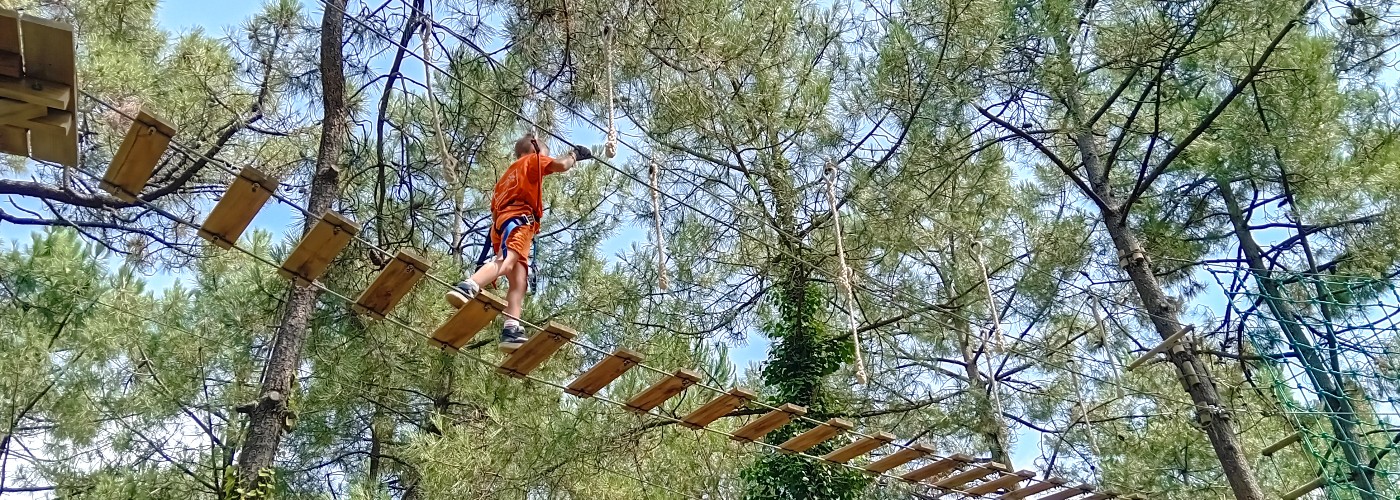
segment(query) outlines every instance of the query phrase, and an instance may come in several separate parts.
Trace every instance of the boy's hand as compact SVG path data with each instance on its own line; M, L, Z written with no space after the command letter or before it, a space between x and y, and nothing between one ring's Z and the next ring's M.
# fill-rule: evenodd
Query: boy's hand
M588 147L581 145L575 145L573 151L575 158L575 160L580 161L593 159L594 155Z

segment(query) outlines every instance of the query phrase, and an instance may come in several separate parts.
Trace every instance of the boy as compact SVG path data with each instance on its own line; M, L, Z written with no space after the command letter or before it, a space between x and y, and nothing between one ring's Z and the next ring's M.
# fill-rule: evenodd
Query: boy
M532 133L528 133L514 144L515 159L496 184L491 204L492 224L489 235L489 250L495 252L495 258L482 266L467 280L456 285L456 289L448 293L448 301L459 307L467 303L483 288L496 282L499 277L506 276L509 287L507 295L506 319L500 339L500 348L504 351L514 350L526 341L525 331L518 321L522 313L522 305L528 285L528 262L533 239L537 233L543 212L542 193L542 180L546 175L568 171L578 161L592 159L593 155L587 147L576 145L570 153L560 158L549 158L546 145L538 141ZM488 256L484 248L482 261Z

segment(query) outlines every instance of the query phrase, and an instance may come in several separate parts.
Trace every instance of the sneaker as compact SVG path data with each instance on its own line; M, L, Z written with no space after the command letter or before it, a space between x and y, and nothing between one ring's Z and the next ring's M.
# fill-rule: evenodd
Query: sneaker
M516 326L515 328L511 328L507 327L502 330L499 347L504 352L512 352L520 347L526 342L527 338L523 327Z
M480 291L479 286L471 280L467 280L457 284L455 288L447 293L447 301L455 308L461 308L472 300Z

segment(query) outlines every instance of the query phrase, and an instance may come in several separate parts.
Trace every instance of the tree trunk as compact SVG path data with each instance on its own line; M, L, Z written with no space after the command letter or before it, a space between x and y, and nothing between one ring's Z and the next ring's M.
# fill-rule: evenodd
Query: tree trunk
M1118 254L1120 263L1128 275L1155 329L1164 341L1182 329L1177 307L1157 279L1144 249L1121 209L1122 203L1114 194L1091 130L1084 124L1082 108L1075 93L1070 92L1065 99L1074 130L1074 139L1092 190L1105 204L1100 210L1103 223ZM1237 434L1234 418L1223 404L1211 374L1190 348L1180 345L1168 352L1169 361L1175 366L1183 385L1196 407L1198 422L1206 432L1229 484L1237 500L1261 500L1265 498Z
M1351 401L1335 383L1328 370L1326 362L1300 326L1302 323L1292 305L1282 299L1283 292L1264 261L1262 250L1253 238L1245 214L1227 180L1217 179L1217 184L1231 220L1235 234L1253 274L1264 296L1264 300L1299 358L1310 381L1327 411L1327 416L1351 473L1351 478L1362 500L1373 500L1377 499L1370 475L1364 465L1368 459L1359 447L1355 433L1356 413Z
M273 348L265 368L258 402L250 412L247 437L239 456L238 483L246 492L260 487L260 472L271 467L283 436L283 426L286 420L292 380L296 375L310 320L319 296L319 290L312 286L294 286L288 293L283 321L277 332ZM314 215L327 210L339 191L339 160L348 134L348 119L344 102L343 33L346 0L329 0L322 19L320 64L324 116L318 156L308 198L308 209ZM303 234L309 231L316 219L309 216L304 223Z

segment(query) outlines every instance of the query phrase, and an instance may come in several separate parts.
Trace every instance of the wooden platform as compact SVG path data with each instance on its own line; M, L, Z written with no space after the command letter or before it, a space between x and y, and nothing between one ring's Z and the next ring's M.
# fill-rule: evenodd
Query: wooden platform
M977 495L987 495L1004 490L1008 490L1021 482L1031 479L1035 477L1035 472L1022 470L1012 474L1004 474L998 477L973 486L965 490L967 493Z
M955 470L972 461L973 457L961 454L956 454L949 457L934 461L905 474L901 478L907 481L918 482Z
M838 418L832 418L825 423L788 440L779 445L782 451L789 453L799 453L804 452L836 436L841 432L852 429L854 425L849 421Z
M628 401L625 406L630 410L639 413L645 413L660 405L669 399L679 394L702 378L701 374L693 370L682 368L655 383Z
M726 393L719 396L702 406L696 409L683 418L682 425L694 429L700 429L705 427L720 418L756 399L757 395L755 392L741 388L733 388Z
M506 307L506 302L499 297L489 292L483 291L477 294L469 303L457 309L452 316L435 330L433 334L433 340L453 350L459 349L467 343L492 322Z
M523 378L536 369L563 346L576 337L578 333L571 328L551 321L546 324L543 331L536 333L517 349L510 353L497 369L498 372L516 378Z
M1036 494L1053 489L1059 488L1068 483L1067 480L1061 478L1054 477L1038 482L1033 482L1019 489L1010 491L998 497L998 500L1017 500L1024 499Z
M326 270L332 261L348 244L361 229L359 225L335 212L326 212L312 229L302 239L284 261L278 272L282 277L295 280L299 285L305 285L319 278Z
M843 447L833 451L822 457L825 461L841 464L845 464L857 457L871 452L880 447L893 442L896 438L896 435L886 432L881 432L873 436L867 436L860 439Z
M731 439L743 442L757 441L767 434L787 424L793 419L806 414L806 408L797 404L786 403L778 408L770 411L754 421L750 422L734 432Z
M199 233L201 237L224 249L230 249L236 242L279 185L278 181L265 175L258 169L251 167L245 167L234 180L200 227Z
M100 185L105 190L123 201L134 202L145 187L159 161L165 153L177 129L143 108L130 126L119 149L112 159Z
M78 165L78 149L76 116L77 88L75 52L76 48L73 28L68 24L0 9L0 151L69 166Z
M584 398L592 397L613 381L638 364L642 362L643 356L639 353L626 349L619 348L591 368L568 385L565 392L574 396Z
M864 469L868 472L875 474L882 474L891 470L899 466L932 453L935 451L932 447L923 443L917 443L909 447L902 448L866 466Z
M351 307L356 313L363 314L382 320L431 268L422 256L410 250L405 249L399 251L393 260L389 262L376 278Z

